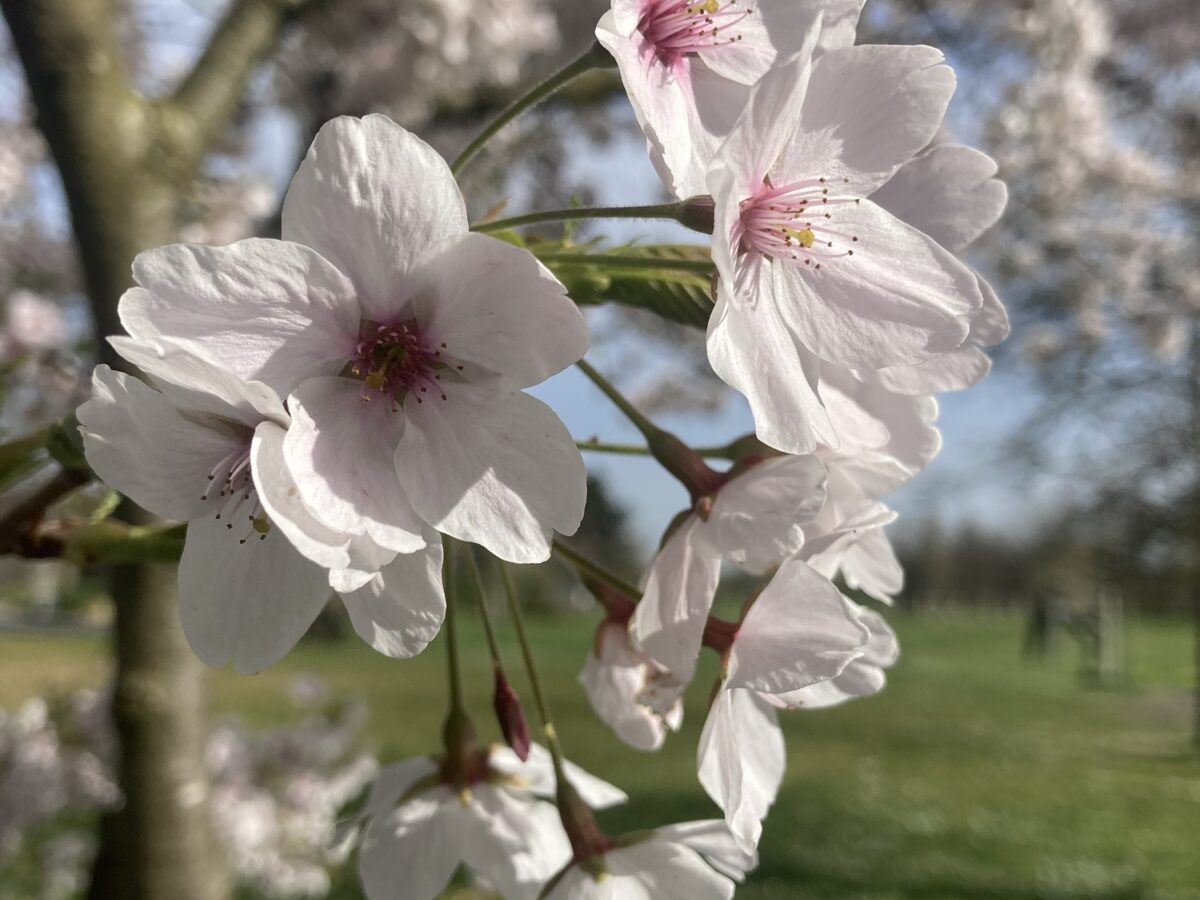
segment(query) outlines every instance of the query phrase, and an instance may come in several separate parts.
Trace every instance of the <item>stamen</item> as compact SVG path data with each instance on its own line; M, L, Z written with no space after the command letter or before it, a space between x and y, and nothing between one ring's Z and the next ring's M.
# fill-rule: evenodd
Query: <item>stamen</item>
M742 35L732 29L754 12L753 8L738 5L738 0L701 0L695 3L684 0L652 0L639 22L639 31L663 63L668 65L689 54L730 45L742 40Z
M362 401L370 401L375 395L390 399L394 411L398 411L407 396L414 392L418 403L422 402L421 394L428 393L431 387L444 400L445 396L437 382L441 379L438 371L448 368L448 363L443 359L446 343L435 343L412 322L389 325L366 323L354 357L347 366L346 374L364 380Z
M758 194L742 203L736 238L742 253L756 253L767 258L789 260L815 270L821 270L821 261L850 257L855 254L852 249L840 250L842 244L858 242L858 237L836 228L836 207L852 203L859 204L860 198L830 194L827 177L814 177L777 186L767 180ZM818 212L810 208L819 201ZM842 184L848 183L849 179L842 178Z

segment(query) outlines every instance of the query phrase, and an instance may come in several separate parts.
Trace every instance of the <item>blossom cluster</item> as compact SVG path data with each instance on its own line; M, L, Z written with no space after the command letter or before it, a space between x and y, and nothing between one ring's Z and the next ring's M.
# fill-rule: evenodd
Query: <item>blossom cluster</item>
M233 722L221 723L209 738L205 756L211 779L211 804L215 833L239 882L268 898L324 897L330 891L330 870L342 863L349 848L335 844L339 813L374 779L379 767L374 757L361 749L365 711L360 704L330 701L322 684L320 697L294 697L295 706L307 714L300 722L257 733ZM43 877L37 895L48 900L78 896L95 848L91 833L82 828L89 814L118 807L121 793L116 781L115 736L108 694L81 690L64 698L32 698L11 714L0 712L0 865L9 866L22 856L35 858Z
M698 780L725 816L612 837L599 829L591 810L624 801L623 792L567 763L539 693L547 747L530 743L507 692L496 697L508 746L481 747L463 707L451 632L451 701L442 752L385 767L360 815L360 871L369 898L435 898L461 863L508 898L727 897L754 863L763 821L781 786L786 758L779 711L822 708L880 691L899 646L884 618L838 585L887 605L902 586L902 572L883 529L896 516L880 499L921 472L940 448L935 393L969 388L989 371L986 349L1007 337L1007 315L988 283L957 256L999 217L1008 196L991 159L970 147L934 144L956 83L941 53L931 47L854 45L861 0L614 0L595 34L619 71L654 163L686 224L712 234L713 302L706 340L711 369L748 401L756 432L728 446L732 466L722 472L621 401L658 461L689 490L692 505L673 520L638 589L585 564L579 570L606 612L580 679L598 715L630 746L656 751L677 727L704 647L721 657L697 757ZM99 476L153 513L190 523L178 577L181 620L191 645L205 662L255 673L287 654L335 592L363 640L393 658L421 653L451 613L443 583L443 546L477 544L505 563L542 563L584 515L586 471L575 442L553 411L524 391L576 362L613 397L615 390L585 362L587 328L563 284L518 238L499 240L472 229L452 170L431 147L382 116L334 119L320 131L286 193L280 240L249 239L222 246L178 244L141 253L119 311L127 335L109 342L147 381L99 366L90 399L78 411L88 461ZM726 565L764 579L732 621L714 615L714 600Z

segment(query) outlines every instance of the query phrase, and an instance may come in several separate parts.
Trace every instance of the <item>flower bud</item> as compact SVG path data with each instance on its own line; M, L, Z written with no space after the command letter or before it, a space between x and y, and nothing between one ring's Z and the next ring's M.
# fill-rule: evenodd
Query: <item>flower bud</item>
M495 669L495 683L493 704L498 723L505 741L523 763L528 759L531 745L528 727L518 695L509 683L502 669L498 665Z

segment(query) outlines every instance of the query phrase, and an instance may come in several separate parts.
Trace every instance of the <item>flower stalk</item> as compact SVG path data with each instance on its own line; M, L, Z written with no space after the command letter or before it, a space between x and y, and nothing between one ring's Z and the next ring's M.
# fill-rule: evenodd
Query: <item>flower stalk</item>
M661 204L605 207L579 207L533 212L512 217L477 223L471 227L472 231L483 233L502 231L520 227L569 221L597 219L653 219L668 220L682 223L685 210L682 202Z
M725 483L726 476L708 466L700 455L675 435L660 428L648 419L610 382L585 360L580 360L575 364L624 414L646 439L650 453L664 468L678 479L688 490L694 503L715 492Z
M457 176L495 134L519 115L552 95L576 78L591 70L613 67L615 63L607 51L596 41L579 57L545 79L528 92L513 102L479 133L451 164L451 172Z

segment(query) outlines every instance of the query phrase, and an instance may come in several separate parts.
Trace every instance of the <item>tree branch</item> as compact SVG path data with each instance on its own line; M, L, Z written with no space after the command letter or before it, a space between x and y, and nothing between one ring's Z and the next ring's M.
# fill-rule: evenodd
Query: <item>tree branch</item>
M316 0L235 0L215 30L207 46L191 71L165 103L166 110L177 115L171 116L176 150L184 159L193 161L203 156L230 119L243 94L246 83L257 65L273 47L284 26Z

